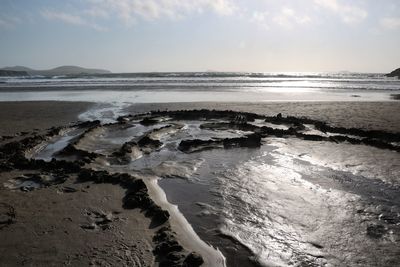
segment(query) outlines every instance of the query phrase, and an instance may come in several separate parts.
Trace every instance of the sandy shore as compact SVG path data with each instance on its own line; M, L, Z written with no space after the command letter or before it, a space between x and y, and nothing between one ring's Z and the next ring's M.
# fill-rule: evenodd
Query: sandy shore
M202 260L197 254L191 253L179 244L175 235L171 230L168 221L169 213L156 205L150 197L145 184L141 180L129 175L122 175L105 172L96 172L96 168L86 164L88 157L77 158L72 164L61 161L56 163L29 159L29 151L47 140L60 135L65 129L59 125L70 125L75 121L74 128L90 131L96 128L99 122L90 124L76 122L79 115L90 107L91 103L45 102L18 102L6 103L2 102L0 106L1 113L0 124L8 126L2 129L0 141L0 208L0 265L9 266L59 266L63 265L80 266L154 266L156 261L168 266L169 262L177 261L194 266L201 264Z
M155 215L147 216L148 206L141 206L141 209L126 209L126 197L131 189L122 182L98 182L95 172L88 180L79 179L82 170L69 174L65 182L27 192L23 190L11 190L5 186L12 179L37 175L53 175L56 170L42 171L49 166L24 170L16 168L7 171L0 169L0 245L0 264L7 266L69 265L74 266L86 266L90 264L105 266L127 265L134 266L153 266L156 261L171 259L162 258L156 253L158 238L173 235L158 224L154 226ZM135 104L125 109L125 113L138 113L156 110L198 109L202 108L226 110L231 109L268 115L275 115L279 113L301 117L305 116L317 120L322 120L336 126L396 132L400 132L400 102L394 102L346 102L340 103L276 103L260 104L238 103L185 103L163 104ZM13 139L1 138L0 146L8 142L21 140L32 137L33 141L41 143L37 136L49 134L45 129L68 124L78 120L77 116L91 107L91 103L81 102L77 103L67 102L0 102L0 124L7 126L0 129L0 136L15 135ZM170 256L182 261L190 252L183 248L181 254ZM167 243L180 246L173 237ZM20 132L29 132L26 136ZM89 153L86 157L94 156Z
M154 260L152 242L154 230L149 228L151 219L147 218L138 210L124 210L121 205L121 201L126 191L119 187L106 184L76 183L76 177L69 177L68 181L62 185L43 188L29 192L18 190L9 190L1 186L0 193L1 216L4 217L4 207L11 207L15 213L15 221L9 226L0 229L0 237L2 241L0 245L0 262L2 266L87 266L91 265L100 266L117 266L122 263L133 266L150 266ZM27 174L26 170L21 172L17 171L0 175L0 181L2 185L12 178ZM37 173L30 170L29 174Z
M126 194L123 188L105 184L94 185L90 182L78 183L75 176L69 177L68 181L62 185L43 188L28 193L20 190L8 190L3 185L12 178L39 173L37 170L21 171L16 170L11 172L0 172L0 215L2 223L0 230L0 262L2 266L60 266L64 265L77 266L97 265L102 266L109 264L116 266L122 263L133 266L150 266L154 260L152 240L155 230L149 228L151 219L147 218L138 210L126 210L122 208L121 201ZM45 129L55 126L65 125L78 120L78 115L88 109L92 104L84 102L0 102L0 135L12 135L22 132L29 132L36 129L39 134ZM106 217L110 219L105 229L96 226ZM14 223L8 227L4 222L11 218L7 215L13 214Z
M93 104L86 102L73 102L51 101L35 101L29 102L23 101L25 102L0 102L0 123L3 127L0 127L0 135L11 135L23 131L31 131L35 129L43 130L52 127L62 126L74 121L78 121L78 115L88 109Z

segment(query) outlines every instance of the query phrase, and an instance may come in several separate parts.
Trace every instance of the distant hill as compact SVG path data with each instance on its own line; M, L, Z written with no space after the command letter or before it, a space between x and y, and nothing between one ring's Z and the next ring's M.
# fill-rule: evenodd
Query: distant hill
M390 77L398 77L400 80L400 68L399 68L395 70L390 73L385 75L385 76Z
M111 73L110 71L101 69L92 69L84 68L76 66L62 66L47 70L36 70L22 66L15 66L13 67L6 67L2 69L0 69L0 71L8 71L25 72L29 75L38 75L49 76L68 75L89 74L104 74Z
M28 73L25 71L18 71L8 70L4 70L0 69L0 77L3 76L28 76Z

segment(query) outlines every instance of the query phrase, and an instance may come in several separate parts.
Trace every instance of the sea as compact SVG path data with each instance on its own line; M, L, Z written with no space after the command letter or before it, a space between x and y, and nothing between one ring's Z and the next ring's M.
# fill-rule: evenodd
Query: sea
M200 238L212 247L220 249L227 259L227 266L395 266L400 264L400 228L398 220L389 221L384 218L400 217L400 157L398 152L362 145L327 142L312 142L295 138L270 137L265 139L260 149L241 148L208 150L187 154L173 150L177 143L186 138L210 139L244 136L245 132L228 130L218 132L201 129L199 121L185 121L181 131L173 134L160 136L165 146L157 153L152 153L130 163L127 169L138 171L151 171L160 178L157 182L165 193L168 201L175 205ZM400 80L373 73L253 73L198 72L194 73L141 73L39 77L0 77L0 101L33 101L46 100L69 101L89 101L103 104L86 113L82 117L110 122L125 112L127 106L142 103L165 103L228 102L232 103L309 102L395 102L400 92ZM120 144L146 131L144 126L136 127L126 132L107 134L107 130L95 138L97 144ZM264 121L254 121L257 125L286 129L287 125L266 125ZM49 161L54 151L45 148L39 158L46 156ZM329 134L320 132L306 125L307 133L323 135ZM65 143L74 136L67 136L59 140Z
M85 101L146 103L211 101L224 102L305 101L381 101L390 100L392 95L400 90L400 79L385 77L384 74L343 72L337 73L254 73L220 72L181 72L161 73L155 72L153 73L127 73L115 74L55 76L51 77L37 76L15 77L0 77L0 101L29 100L52 100Z

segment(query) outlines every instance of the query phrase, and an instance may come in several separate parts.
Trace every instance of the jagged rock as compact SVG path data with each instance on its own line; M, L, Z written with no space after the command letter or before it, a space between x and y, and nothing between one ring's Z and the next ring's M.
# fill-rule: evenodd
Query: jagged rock
M381 238L386 232L386 230L384 226L379 224L375 224L377 225L369 225L367 228L367 234L369 237L376 238Z
M158 254L162 254L165 255L172 252L179 252L183 250L183 248L176 240L172 239L168 239L160 243L155 247L154 252Z
M81 128L91 128L101 125L101 124L100 120L96 120L92 121L87 121L78 123L74 125L73 126Z
M203 258L200 255L195 252L191 252L186 258L184 261L182 266L185 267L194 267L201 266L204 262Z
M153 125L159 123L159 120L155 118L151 118L148 117L144 118L144 119L140 121L140 125L141 124L145 126L148 126Z
M157 148L160 147L162 144L162 142L158 140L155 140L147 136L144 137L138 141L138 145L141 147L146 147L144 146Z
M182 140L178 146L179 151L190 153L207 149L218 148L225 148L244 147L255 148L261 146L261 136L258 134L251 134L246 136L237 138L228 138L221 140L202 140L198 139L190 140Z
M318 135L314 135L308 134L297 133L296 136L299 138L310 141L325 141L329 140L329 138L322 136Z
M158 206L151 200L152 203L148 206L145 215L152 218L152 223L154 227L157 226L161 225L168 221L170 215L168 211L162 209Z
M245 121L253 121L256 119L260 119L264 116L253 113L244 112L240 112L229 110L223 110L225 111L217 110L212 110L202 109L200 110L189 110L167 111L154 111L150 112L154 115L163 116L168 116L178 120L197 120L220 119L224 119L230 121L234 121L237 116L241 116Z
M236 130L247 131L257 131L258 127L254 125L250 124L249 124L246 122L236 122L232 121L228 123L224 122L212 123L205 123L200 125L200 129L222 130L234 129Z
M191 152L207 149L219 147L217 146L223 147L223 145L222 141L218 140L205 140L196 139L192 140L182 140L178 146L179 151L190 153Z
M124 143L120 149L112 154L113 158L114 156L116 160L119 164L127 164L133 160L134 160L142 156L142 153L138 145L135 141L130 141L125 143Z
M256 148L261 146L261 136L258 134L252 134L244 137L236 138L227 138L223 140L223 142L224 148L241 147Z

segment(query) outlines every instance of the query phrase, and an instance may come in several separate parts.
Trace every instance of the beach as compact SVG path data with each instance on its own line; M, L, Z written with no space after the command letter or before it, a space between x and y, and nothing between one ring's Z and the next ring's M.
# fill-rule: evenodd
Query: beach
M209 1L148 0L10 1L0 1L0 262L0 266L94 266L181 267L400 267L400 74L398 49L400 44L400 0L374 1L370 0L252 1L227 0Z
M166 264L182 264L192 260L191 267L204 262L208 266L222 265L237 266L270 265L261 252L273 249L267 246L260 251L257 244L244 240L236 223L221 220L245 219L240 223L247 226L246 214L223 214L231 209L225 204L232 203L233 199L221 206L221 200L235 195L228 186L235 186L236 179L229 171L266 153L273 155L277 145L281 150L298 148L298 154L307 153L311 158L317 154L307 149L310 142L324 150L339 154L351 148L346 142L355 142L353 134L387 134L395 139L399 132L399 102L292 103L166 103L125 105L118 113L130 114L111 124L77 122L105 105L92 103L50 102L2 102L1 125L7 125L2 137L1 208L1 263L9 266L24 265L124 265L153 266L155 262ZM310 219L319 220L319 229L312 239L304 227L297 229L297 222L292 222L292 230L280 230L292 235L296 233L298 241L308 241L312 249L288 243L286 248L299 255L297 261L318 264L358 264L389 266L398 260L397 255L398 230L395 213L398 202L396 184L398 153L389 151L394 147L365 143L383 148L365 148L386 157L386 163L379 163L382 169L356 169L324 156L332 170L318 170L319 177L313 177L313 172L303 173L303 177L291 178L304 185L295 191L310 199L300 209L321 209L319 215L307 212L297 219L312 226ZM217 143L197 144L187 148L194 151L170 155L170 140L180 140L182 126L192 129L199 115L222 129L199 127L204 132L190 131L192 136L204 140L217 134L226 139L222 151ZM288 122L276 116L283 113L283 118L293 116L306 126L321 121L333 126L326 131L341 132L350 139L326 142L322 132L306 130L318 141L298 141L287 136L293 134L284 127ZM300 207L292 207L286 195L275 195L276 199L269 204L270 216L282 216L281 211L295 216ZM241 139L249 132L265 131L261 148L226 148L229 141L234 146L252 147L252 143ZM218 163L227 164L228 172L223 172L227 184L219 177L220 167L212 162L215 157L225 157L234 150L239 153ZM248 122L238 122L234 131L225 129L222 123L229 117L244 116ZM344 234L337 230L336 223L355 237L345 236L357 249L352 252L346 244L335 239ZM335 224L327 224L327 218L336 210L345 210L349 217L336 220ZM281 186L290 192L292 185L275 169L272 174L282 182ZM342 178L341 169L352 172L344 184L339 178L324 178L327 172ZM364 146L359 146L349 156L360 153L359 161L370 164L368 157L364 159ZM286 256L280 253L279 245L271 258L274 262L285 261ZM195 113L172 113L176 110L203 109L211 110ZM73 146L67 150L59 145L64 135ZM7 154L4 149L7 143L21 143L16 148ZM57 154L58 162L50 161L52 152L60 149L65 154ZM330 198L334 205L329 207L320 202L319 197ZM386 181L381 183L358 180L363 176ZM346 260L339 257L343 249L353 256ZM297 173L305 171L286 165L286 171ZM287 207L282 209L274 205L275 201L287 202ZM28 161L14 159L21 150ZM144 118L155 118L154 122L136 124ZM295 132L299 139L310 139L300 134L303 130L297 128ZM249 208L253 205L245 194L242 199ZM378 248L377 253L363 253L372 246ZM339 127L358 129L365 132L344 131ZM135 199L142 194L147 195L145 203ZM273 239L265 242L274 248L278 243ZM236 110L232 113L219 113L213 110ZM262 234L255 228L252 232L262 240ZM263 188L276 194L276 186ZM329 232L334 243L327 242L325 236ZM279 158L271 159L269 164L276 165ZM273 231L277 225L272 220L269 227ZM249 182L247 190L255 190L254 185ZM387 142L389 137L382 136L380 140ZM350 225L344 224L349 219L355 221ZM150 139L144 143L142 133ZM175 118L162 122L165 116ZM382 200L373 200L377 193ZM106 119L111 115L102 110ZM381 172L391 167L391 173ZM262 123L261 118L273 123ZM361 253L358 258L354 256L357 251ZM254 164L245 167L250 171ZM284 131L278 133L274 126ZM387 221L380 219L383 213ZM279 236L278 232L268 234ZM263 175L269 173L268 167Z

